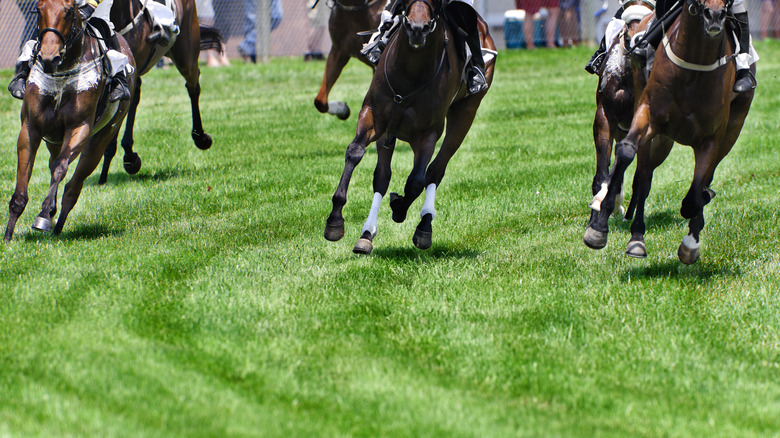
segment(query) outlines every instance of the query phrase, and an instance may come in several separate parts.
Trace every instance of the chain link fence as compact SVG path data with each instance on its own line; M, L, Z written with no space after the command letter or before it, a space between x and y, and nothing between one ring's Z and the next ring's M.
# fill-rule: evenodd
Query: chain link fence
M330 48L327 27L327 18L332 0L320 0L313 14L310 7L314 0L197 0L201 23L215 26L220 30L226 42L226 56L233 59L252 54L240 49L249 46L244 41L248 29L253 28L257 29L257 37L254 43L257 57L262 60L270 56L303 56L310 52L320 52L327 54ZM35 6L35 0L0 0L0 69L14 66L21 44L30 37L36 26L36 15L30 13ZM765 33L770 37L780 37L780 0L776 0L774 11L770 0L747 0L752 29L756 38ZM610 18L619 5L615 0L581 0L579 7L580 29L580 41L586 44L595 44L599 35L596 13L606 5ZM504 36L505 12L515 8L514 0L475 0L475 7L486 20L498 47L505 48L506 44ZM280 11L282 16L277 26L273 26L277 18ZM202 54L204 59L210 54Z

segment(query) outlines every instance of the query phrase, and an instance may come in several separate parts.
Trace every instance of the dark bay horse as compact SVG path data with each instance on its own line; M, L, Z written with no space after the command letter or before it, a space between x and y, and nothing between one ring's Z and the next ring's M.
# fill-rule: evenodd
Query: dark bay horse
M369 143L377 141L377 162L373 181L374 199L360 238L352 251L367 254L372 252L380 203L389 188L391 173L391 162L396 138L408 142L414 154L413 168L405 184L405 197L391 192L390 199L393 220L399 223L405 220L408 209L425 189L426 194L420 221L412 240L419 249L428 249L432 243L432 221L436 214L434 201L436 189L444 176L447 164L459 147L470 128L480 104L488 89L469 96L462 80L465 62L456 45L451 27L441 15L442 0L407 0L402 28L392 37L380 60L359 114L355 137L347 148L344 169L337 188L332 198L333 208L327 220L324 235L327 240L336 241L343 237L345 228L342 210L347 200L347 190L354 168L359 164ZM482 47L495 52L495 46L484 21L478 19ZM492 83L495 58L486 59L486 78L488 84ZM446 120L446 132L440 150L431 163L437 141L445 131Z
M692 146L695 160L692 184L681 205L681 216L689 220L689 233L678 247L678 258L687 265L697 261L700 255L700 233L704 226L703 207L713 199L714 192L709 188L717 165L728 153L738 138L753 99L753 90L738 94L732 92L735 73L733 39L723 30L729 4L722 0L686 0L683 10L666 35L657 52L654 65L636 108L628 134L617 146L616 161L600 213L590 224L583 238L586 245L597 250L607 245L608 217L622 184L624 172L634 157L638 157L636 175L638 179L636 217L631 226L631 236L626 253L640 257L646 254L644 242L644 205L650 189L652 173L649 142L658 135L664 135L678 143Z
M342 120L346 120L350 114L349 106L344 102L339 101L329 102L328 97L331 90L350 58L356 58L373 69L374 67L361 52L362 46L370 40L366 32L375 30L379 25L381 11L386 4L386 0L334 0L329 19L329 30L332 46L327 58L322 82L319 92L314 101L315 107L322 113L327 113L335 115Z
M127 173L134 174L139 171L142 163L140 157L133 150L133 132L135 117L141 94L141 76L151 70L164 55L169 56L180 73L185 78L187 91L190 98L193 130L191 134L196 146L202 150L209 149L212 144L212 137L203 131L199 102L200 89L198 60L201 49L221 48L221 37L218 31L212 27L200 26L195 8L195 0L175 0L173 3L176 21L180 31L167 45L146 42L153 29L149 11L146 7L146 2L155 0L113 0L110 17L118 33L125 37L135 57L138 67L138 78L123 137L121 143L124 150L124 166ZM99 185L106 182L110 164L116 152L116 142L112 142L106 149Z
M104 56L99 47L99 38L91 36L85 29L74 0L39 0L37 7L39 14L39 55L28 79L21 112L21 127L17 144L18 163L15 190L11 198L9 219L4 238L6 242L11 240L16 222L28 203L28 187L40 141L45 141L50 153L49 167L51 172L50 188L33 226L36 230L51 231L51 218L56 214L58 186L67 174L69 164L81 155L71 180L65 186L62 201L62 208L53 231L55 235L61 232L68 215L77 201L85 180L97 166L107 145L116 135L129 108L129 101L107 102L111 79L106 70ZM129 59L130 67L134 66L132 53L124 40L119 38L122 51ZM135 73L126 75L131 89L135 81Z
M640 32L645 30L653 12L646 2L639 0L624 3L625 11L623 15L625 26L618 31L616 20L610 23L607 33L611 40L599 71L599 79L596 96L596 110L593 125L593 136L596 153L596 172L593 179L592 190L593 198L588 206L592 209L591 220L595 220L607 191L610 175L610 159L614 142L618 142L624 138L631 123L637 96L641 94L646 84L646 78L643 73L644 64L640 64L629 52L632 38ZM671 150L674 142L663 136L659 136L652 140L652 165L654 169L663 162ZM634 196L627 212L622 207L623 190L616 197L613 214L627 213L626 219L631 219L636 205Z

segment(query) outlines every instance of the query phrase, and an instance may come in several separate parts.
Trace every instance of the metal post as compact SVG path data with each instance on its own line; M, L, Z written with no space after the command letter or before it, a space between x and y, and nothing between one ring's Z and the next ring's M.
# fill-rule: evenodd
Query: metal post
M256 54L258 62L268 62L270 55L270 37L271 29L270 6L270 0L257 0L256 35Z

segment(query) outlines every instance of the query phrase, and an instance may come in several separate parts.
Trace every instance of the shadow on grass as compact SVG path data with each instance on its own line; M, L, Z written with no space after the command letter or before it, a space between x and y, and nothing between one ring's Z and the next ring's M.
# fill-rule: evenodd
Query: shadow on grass
M687 223L687 220L681 217L678 210L670 209L659 211L657 211L645 216L646 231L671 229L674 228L682 223ZM613 219L611 222L617 230L623 230L629 232L633 219L627 221L618 219L617 221Z
M655 264L651 266L635 267L624 272L628 275L621 278L625 281L630 281L629 279L638 277L653 278L675 278L679 279L692 278L703 281L706 281L712 278L730 277L735 278L742 275L741 271L735 267L703 262L700 259L696 264L689 266L685 265L678 260L669 260L662 263Z
M401 261L435 259L469 259L476 258L481 252L469 249L457 249L438 246L435 245L427 250L421 250L414 247L396 247L375 249L371 254L376 257Z
M157 182L162 182L178 178L182 173L181 169L173 168L162 169L149 172L142 172L132 175L125 172L121 167L121 160L117 169L109 172L105 186L119 185L134 182L146 182L150 181ZM86 183L97 187L100 174L98 166L95 173L89 177Z
M50 233L40 232L33 232L23 235L24 242L37 242L50 241L54 239L67 240L96 240L100 238L122 236L126 232L122 229L109 228L103 224L97 224L77 225L69 230L67 222L64 231L58 236L54 236Z

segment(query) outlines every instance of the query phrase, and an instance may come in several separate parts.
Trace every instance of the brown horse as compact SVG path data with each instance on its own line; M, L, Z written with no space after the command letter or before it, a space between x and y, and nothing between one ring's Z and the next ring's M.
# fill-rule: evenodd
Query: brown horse
M638 103L628 134L617 146L616 159L607 193L597 219L591 222L583 238L587 246L598 250L606 245L608 230L608 217L622 184L624 172L634 157L638 156L636 176L638 180L636 217L632 224L627 254L642 257L646 252L644 241L644 203L649 193L652 175L650 160L650 140L659 135L664 135L679 143L691 146L694 152L695 162L692 184L681 205L681 215L689 221L689 233L678 248L678 256L683 263L692 264L699 259L700 233L704 226L703 207L713 199L714 192L709 188L717 165L728 153L738 138L753 99L754 91L736 94L732 91L735 73L733 41L724 33L724 23L729 4L722 0L686 0L683 11L669 30L659 48L652 71Z
M375 29L379 26L380 14L386 2L385 0L334 0L329 19L329 30L332 46L326 61L325 70L320 90L314 102L316 108L322 113L327 113L335 115L342 120L346 120L350 114L349 106L344 102L339 101L329 102L328 97L331 90L350 58L356 58L373 69L374 67L361 52L363 45L369 41L369 36L365 33Z
M600 67L596 99L597 106L593 124L593 135L596 153L596 172L593 180L592 189L593 198L589 205L592 210L591 221L596 219L607 190L610 177L609 169L613 143L624 139L630 125L636 100L636 96L640 95L646 84L646 79L643 73L644 65L633 61L628 49L634 36L647 29L649 19L652 15L652 9L642 0L624 3L625 12L623 16L626 23L619 33L615 33ZM655 168L663 162L671 150L674 142L663 136L658 136L653 140L652 167ZM621 214L625 211L622 206L623 191L616 198L613 214ZM636 197L632 197L625 219L631 219L636 205Z
M199 26L194 0L177 0L173 1L176 23L181 31L166 45L146 42L153 29L149 11L146 7L146 2L139 0L114 0L111 10L110 18L118 32L126 38L138 65L138 78L124 133L121 144L124 150L124 168L130 175L139 172L142 163L140 157L133 150L133 130L136 113L141 95L141 76L151 70L164 55L170 56L180 73L186 80L186 88L190 98L193 128L191 134L196 146L202 150L209 149L212 144L212 137L203 130L199 105L200 92L198 59L201 49L217 48L221 50L221 36L216 29L205 26ZM116 140L107 146L99 185L106 182L110 164L116 152Z
M50 155L49 166L51 173L50 188L32 228L42 231L50 231L52 218L56 212L58 186L67 174L69 164L81 155L71 180L66 184L62 200L62 209L53 231L55 235L61 232L68 215L77 201L85 180L97 166L108 143L114 138L129 107L129 101L108 103L108 91L111 80L104 67L105 55L101 53L99 39L86 32L74 0L41 0L37 3L40 48L37 60L28 79L21 112L21 127L17 144L18 161L16 187L11 199L9 219L4 238L6 242L11 240L16 222L28 203L28 186L38 148L42 140L46 142ZM129 58L130 65L134 66L133 56L125 41L120 38L121 51ZM127 79L131 88L135 81L135 74L128 74Z
M336 241L344 236L344 220L341 212L347 200L346 194L353 170L359 164L369 143L376 140L378 158L373 180L374 200L360 238L354 248L353 252L367 254L372 251L380 202L388 190L391 176L391 160L397 138L409 143L414 154L413 168L405 184L405 196L390 193L390 204L395 222L404 222L411 203L425 190L426 194L420 222L413 236L413 243L420 249L430 248L432 241L432 221L436 215L434 201L436 188L440 185L448 163L459 147L468 132L487 89L469 96L462 80L465 62L456 45L451 26L441 15L442 0L409 0L406 5L402 28L392 37L379 62L359 115L355 137L347 148L344 170L337 188L332 198L333 208L327 220L324 235L327 240ZM478 19L482 46L494 52L495 46L484 21ZM486 77L488 84L492 83L495 57L486 63ZM446 133L438 154L432 162L437 141L445 130L446 119Z

